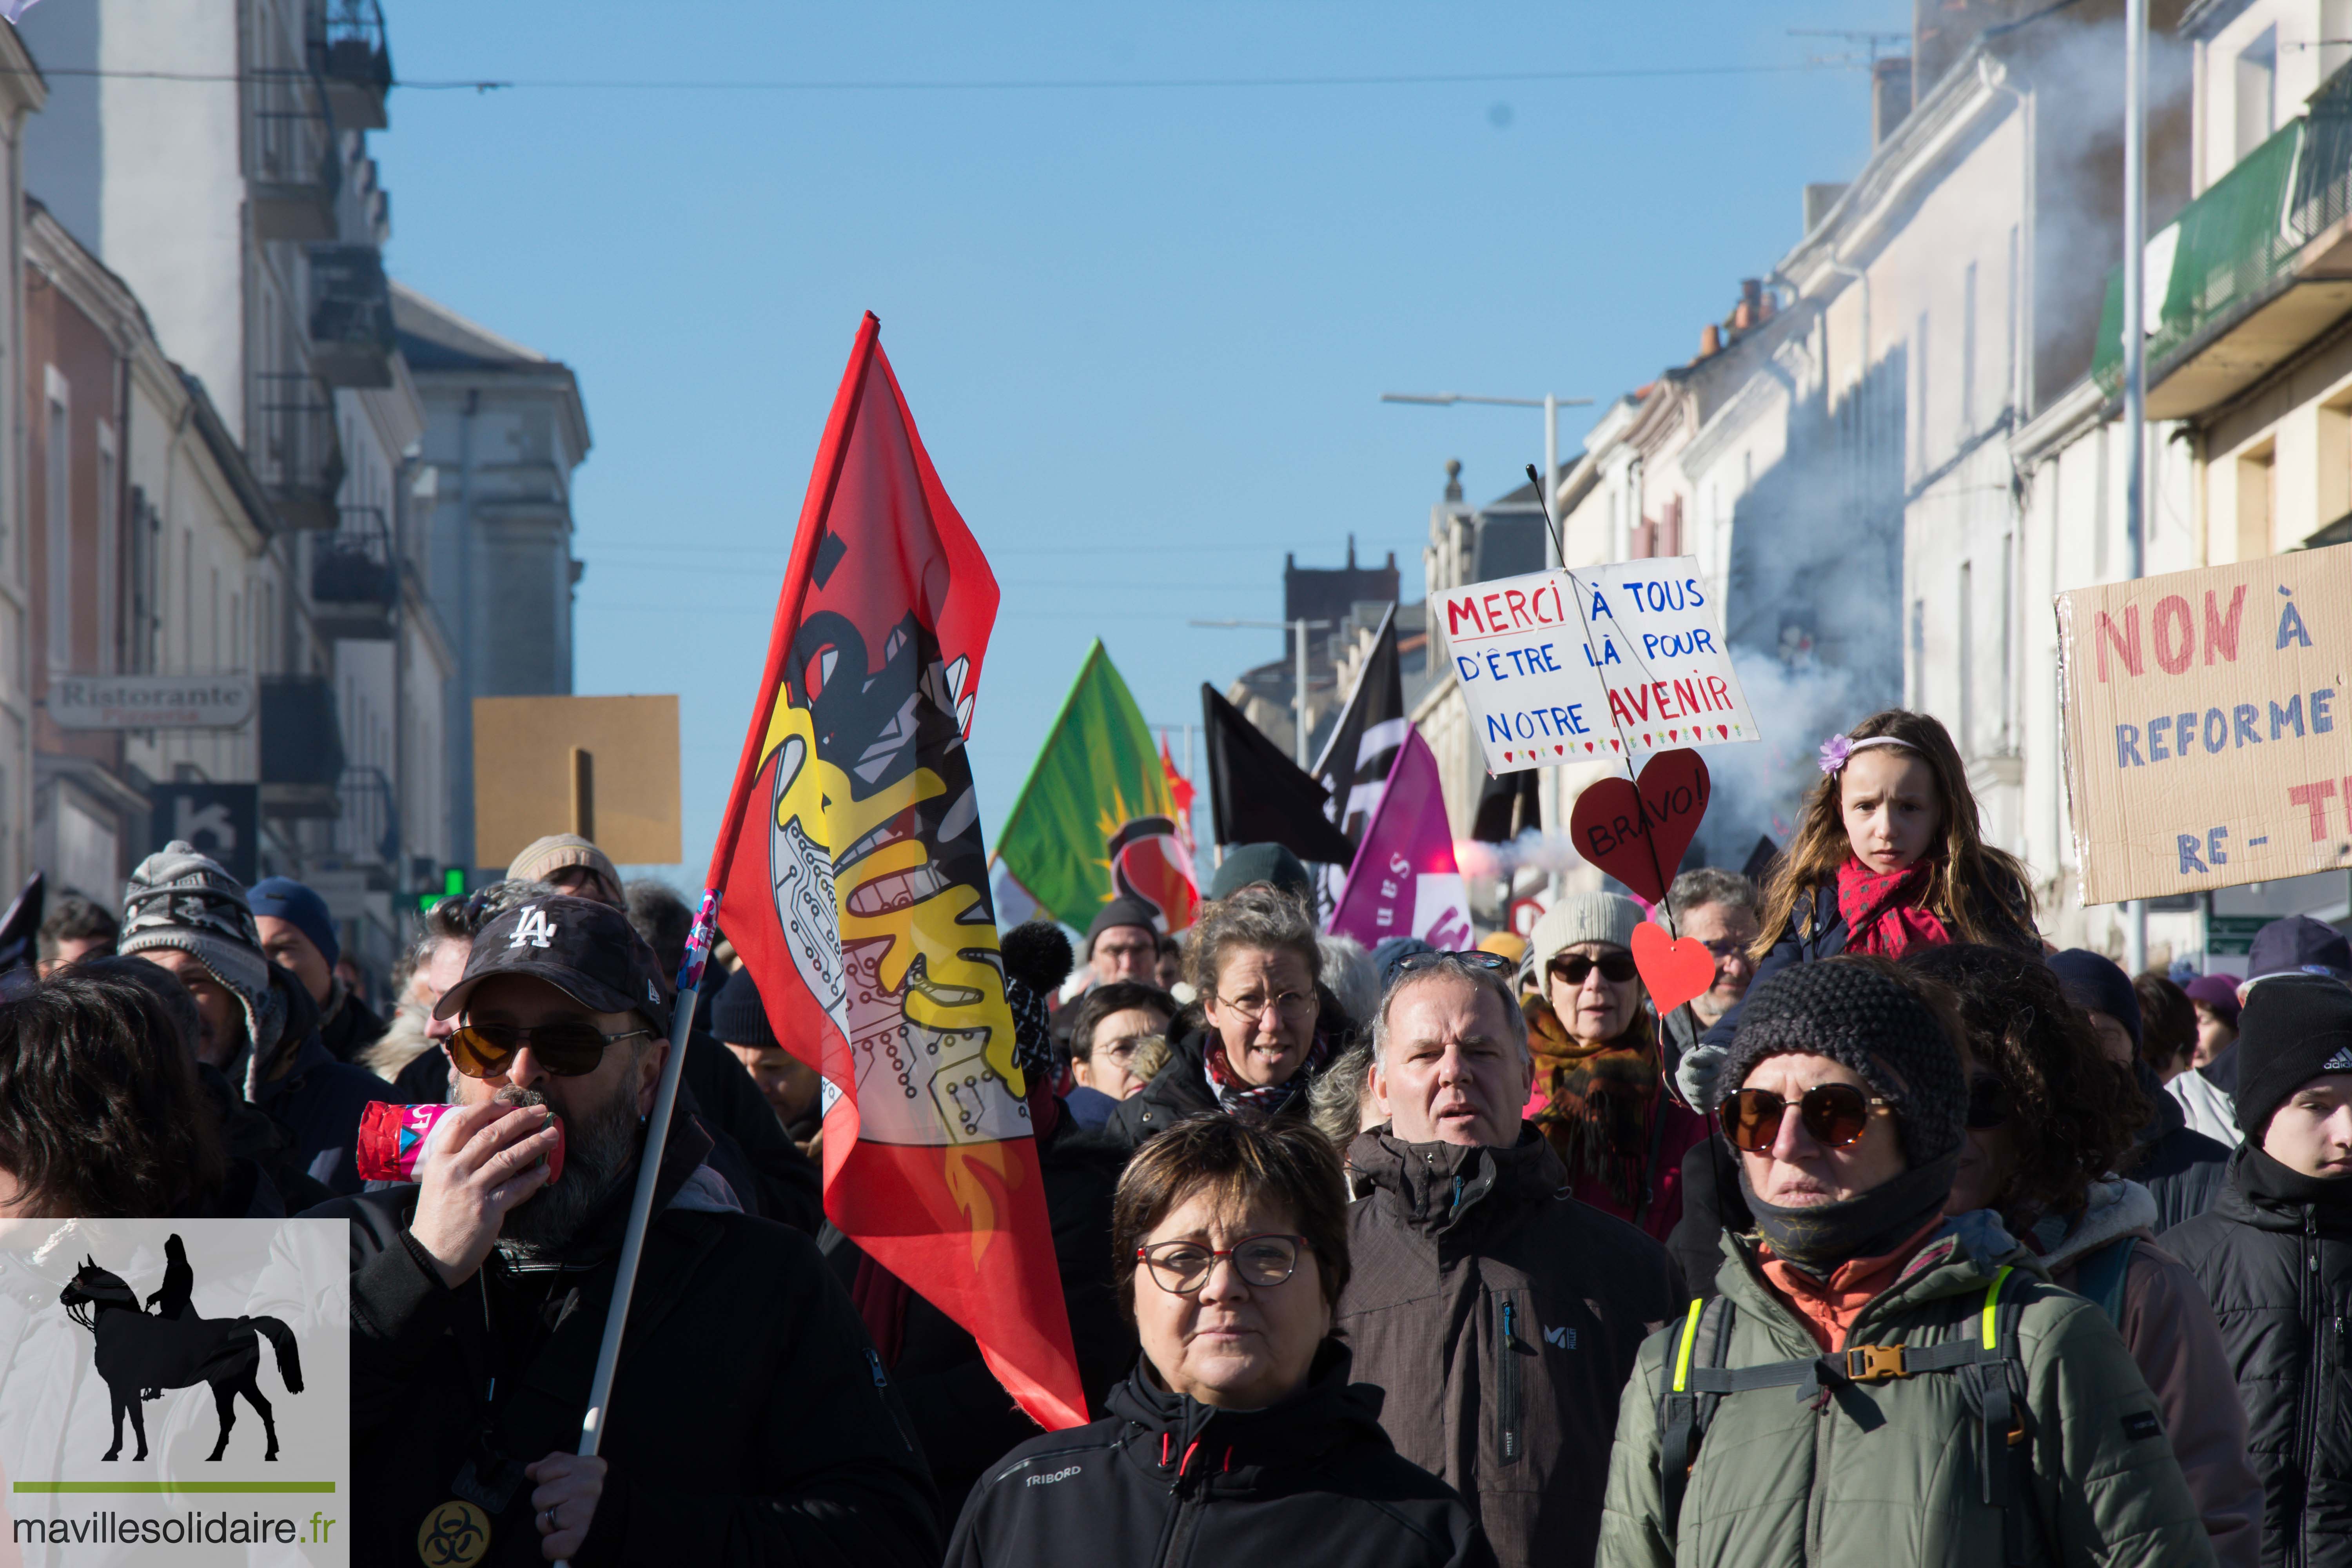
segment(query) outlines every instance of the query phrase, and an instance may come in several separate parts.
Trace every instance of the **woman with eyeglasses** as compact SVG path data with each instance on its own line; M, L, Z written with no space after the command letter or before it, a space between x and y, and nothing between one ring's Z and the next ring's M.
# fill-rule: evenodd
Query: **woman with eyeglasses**
M2049 1283L2036 1259L1987 1212L1944 1215L1966 1143L1962 1031L1948 993L1883 959L1851 957L1790 968L1753 990L1717 1082L1719 1128L1736 1151L1757 1230L1724 1239L1717 1300L1700 1303L1646 1341L1622 1405L1598 1562L1607 1568L1768 1568L2049 1563L2069 1568L2204 1565L2216 1562L2146 1382L2104 1312Z
M1636 1226L1662 1242L1672 1233L1683 1212L1682 1170L1686 1151L1706 1138L1706 1121L1668 1093L1657 1019L1649 1005L1630 950L1633 931L1643 917L1639 905L1622 896L1595 892L1567 895L1544 914L1531 932L1528 960L1536 988L1523 1002L1536 1071L1528 1117L1541 1130L1566 1168L1574 1197Z
M1304 1119L1310 1106L1307 1089L1346 1047L1355 1026L1320 982L1322 957L1313 920L1297 900L1270 888L1253 887L1203 905L1186 937L1185 954L1198 999L1171 1025L1171 1058L1150 1084L1112 1109L1103 1125L1106 1137L1132 1150L1188 1116L1211 1112Z
M1967 1032L1967 1134L1947 1215L1989 1209L2038 1257L2054 1283L2098 1304L2116 1328L2157 1397L2163 1423L2220 1561L2250 1568L2259 1562L2263 1486L2247 1452L2247 1425L2230 1354L2211 1306L2188 1265L2157 1246L2159 1205L2147 1187L2113 1173L2125 1166L2147 1109L2045 964L2002 949L1960 943L1913 954L1904 965L1950 988Z
M1187 1119L1139 1151L1119 1182L1112 1217L1118 1293L1139 1334L1143 1352L1133 1373L1112 1391L1102 1420L1031 1439L1008 1454L974 1487L950 1542L949 1568L987 1565L1344 1563L1367 1568L1491 1565L1496 1560L1461 1500L1441 1480L1398 1457L1380 1425L1381 1390L1349 1381L1350 1352L1333 1333L1334 1305L1349 1275L1346 1198L1336 1152L1307 1121L1207 1115Z

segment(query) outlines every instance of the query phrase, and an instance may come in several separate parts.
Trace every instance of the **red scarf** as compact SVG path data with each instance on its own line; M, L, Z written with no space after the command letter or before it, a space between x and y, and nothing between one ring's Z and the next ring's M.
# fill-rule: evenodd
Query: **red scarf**
M1837 874L1838 908L1849 929L1845 952L1898 959L1915 947L1948 944L1952 939L1941 919L1916 900L1924 894L1932 867L1925 858L1893 873L1873 873L1856 858L1850 858Z

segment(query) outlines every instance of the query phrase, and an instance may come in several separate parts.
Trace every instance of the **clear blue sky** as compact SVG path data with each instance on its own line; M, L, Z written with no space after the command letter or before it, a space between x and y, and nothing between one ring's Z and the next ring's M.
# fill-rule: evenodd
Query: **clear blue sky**
M1505 491L1542 450L1534 411L1383 406L1382 390L1614 396L1695 353L1699 331L1798 238L1802 184L1850 178L1867 153L1867 76L1858 68L1433 84L782 91L530 84L660 80L929 82L1375 77L1785 66L1860 47L1789 28L1904 29L1908 0L1656 0L1652 5L1319 3L792 6L746 0L649 6L599 0L385 0L395 68L406 79L511 79L509 91L396 90L390 130L372 138L393 198L395 275L578 371L596 445L577 479L577 690L680 693L687 861L671 877L698 887L747 721L775 595L815 446L861 310L872 308L935 462L1004 586L974 728L974 766L990 828L1010 805L1089 639L1101 635L1151 721L1198 721L1197 688L1279 654L1277 633L1189 629L1188 618L1278 616L1284 552L1313 565L1396 551L1408 598L1421 594L1420 547L1451 456L1474 501ZM1564 420L1564 462L1591 416Z

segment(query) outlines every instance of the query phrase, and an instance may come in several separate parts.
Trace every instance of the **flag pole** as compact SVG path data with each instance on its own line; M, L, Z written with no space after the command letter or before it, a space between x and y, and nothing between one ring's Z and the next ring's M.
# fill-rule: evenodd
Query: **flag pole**
M614 1292L593 1377L577 1453L592 1458L598 1451L635 1282L650 1216L705 964L716 936L716 916L721 896L716 889L705 889L689 937L677 981L666 1058L644 1143ZM569 1568L568 1560L559 1560L560 1568Z

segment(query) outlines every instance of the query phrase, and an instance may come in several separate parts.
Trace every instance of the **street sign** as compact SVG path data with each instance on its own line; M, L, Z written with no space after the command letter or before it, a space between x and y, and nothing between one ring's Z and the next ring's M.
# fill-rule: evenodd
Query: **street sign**
M250 674L234 673L215 675L142 676L58 675L51 679L45 707L57 724L68 730L235 729L249 723L256 709L256 682Z
M2217 953L2250 953L2253 936L2264 926L2283 917L2272 914L2247 916L2214 915L2208 918L2205 951Z
M160 850L168 841L182 840L220 863L232 878L248 887L258 878L258 784L163 782L151 787L151 850Z

